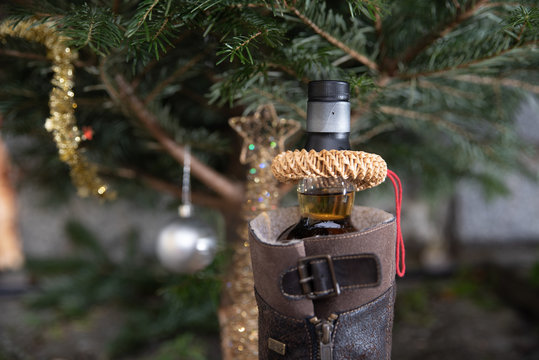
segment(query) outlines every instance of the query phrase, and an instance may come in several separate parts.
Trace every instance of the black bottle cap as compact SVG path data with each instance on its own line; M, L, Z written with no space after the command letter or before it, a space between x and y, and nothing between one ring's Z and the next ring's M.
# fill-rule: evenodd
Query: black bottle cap
M328 102L345 101L349 101L350 98L349 83L344 81L330 80L318 80L309 82L308 87L308 101Z
M349 133L308 133L307 140L304 148L308 151L313 150L317 151L328 150L350 150Z

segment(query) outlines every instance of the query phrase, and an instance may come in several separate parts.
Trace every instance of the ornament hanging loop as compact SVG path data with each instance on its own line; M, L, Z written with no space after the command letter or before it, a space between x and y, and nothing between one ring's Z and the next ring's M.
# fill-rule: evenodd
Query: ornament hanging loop
M179 216L183 218L191 217L193 210L191 199L191 186L190 181L191 159L191 148L189 144L184 146L185 151L183 168L182 183L182 191L181 204L178 209Z

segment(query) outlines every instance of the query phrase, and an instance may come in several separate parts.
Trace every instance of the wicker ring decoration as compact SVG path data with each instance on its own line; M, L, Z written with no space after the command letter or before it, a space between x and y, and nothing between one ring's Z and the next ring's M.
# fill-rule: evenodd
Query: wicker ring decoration
M339 150L322 150L318 152L314 150L308 151L304 149L300 150L282 152L273 159L271 169L276 179L281 182L293 182L304 178L319 177L341 177L345 179L351 179L356 187L356 191L363 190L377 186L385 180L387 173L387 165L381 156L361 151Z

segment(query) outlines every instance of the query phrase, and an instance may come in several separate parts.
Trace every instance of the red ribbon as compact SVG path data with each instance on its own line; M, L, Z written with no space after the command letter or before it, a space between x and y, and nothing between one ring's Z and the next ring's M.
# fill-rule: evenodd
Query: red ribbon
M405 261L405 249L403 237L401 229L401 217L402 195L402 184L399 178L396 173L388 169L387 172L387 176L392 183L395 191L396 211L397 236L396 243L396 272L399 277L403 277L405 273L406 268Z

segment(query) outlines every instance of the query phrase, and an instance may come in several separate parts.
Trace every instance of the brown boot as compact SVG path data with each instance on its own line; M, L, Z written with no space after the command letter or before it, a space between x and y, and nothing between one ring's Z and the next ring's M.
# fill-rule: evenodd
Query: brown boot
M395 290L395 254L396 222L393 215L378 209L362 207L355 207L351 219L359 232L337 235L308 238L283 245L275 242L280 233L295 222L299 215L296 208L287 208L261 214L250 222L250 244L256 296L259 308L259 359L303 359L307 360L354 359L378 360L391 358L391 344Z

